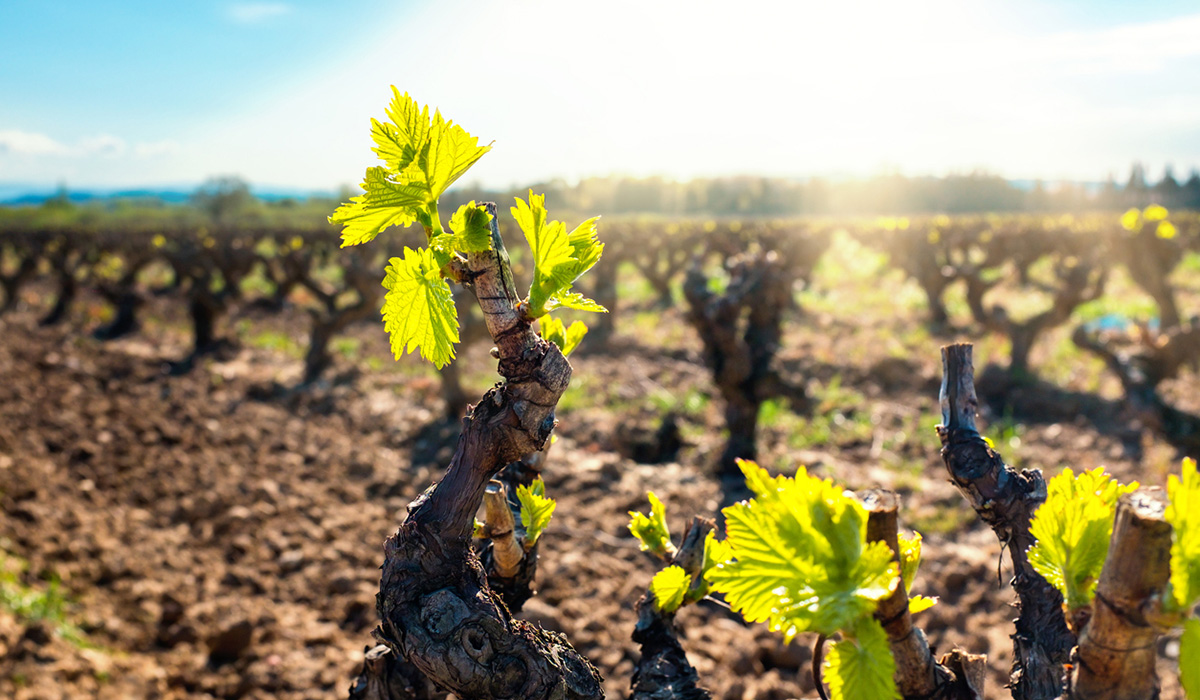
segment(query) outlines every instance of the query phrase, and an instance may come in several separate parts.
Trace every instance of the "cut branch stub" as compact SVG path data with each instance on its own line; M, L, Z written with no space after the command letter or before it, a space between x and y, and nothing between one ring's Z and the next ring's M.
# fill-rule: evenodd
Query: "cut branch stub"
M881 601L875 612L875 617L884 627L896 665L895 679L898 689L905 698L958 698L963 696L952 694L956 679L949 670L935 661L923 631L913 625L909 611L909 598L902 581L889 597ZM867 542L881 541L887 543L893 553L893 560L900 569L898 533L898 514L899 498L895 493L883 490L870 490L859 494L859 499L868 512Z
M1080 637L1070 696L1071 700L1141 700L1159 697L1159 682L1155 671L1158 631L1147 617L1167 587L1173 529L1164 519L1168 499L1160 488L1144 487L1119 499L1107 558L1097 586L1092 617Z
M1063 667L1076 640L1068 628L1062 610L1063 596L1033 569L1027 558L1027 550L1035 541L1028 528L1033 514L1046 498L1046 484L1040 470L1014 470L985 442L976 429L974 416L977 405L970 344L956 344L942 348L944 373L940 398L944 424L937 427L942 446L941 455L954 483L983 520L989 524L1011 556L1014 572L1012 584L1020 599L1020 614L1015 622L1014 657L1010 679L1015 700L1040 700L1058 697L1062 689Z
M509 579L518 573L524 554L521 544L517 540L515 530L515 519L509 506L507 494L503 483L492 479L486 488L484 497L485 521L488 536L491 541L496 574Z
M476 295L499 355L499 371L506 381L488 391L466 418L456 450L444 479L410 505L408 516L395 535L387 540L378 604L383 639L437 684L463 698L524 698L541 700L603 697L601 679L593 666L570 646L565 637L514 618L488 585L486 575L470 545L475 516L488 483L503 466L545 445L555 424L554 409L570 379L571 368L557 347L544 341L531 330L530 321L521 314L509 262L495 219L495 204L488 204L494 250L470 255L456 263L454 272Z

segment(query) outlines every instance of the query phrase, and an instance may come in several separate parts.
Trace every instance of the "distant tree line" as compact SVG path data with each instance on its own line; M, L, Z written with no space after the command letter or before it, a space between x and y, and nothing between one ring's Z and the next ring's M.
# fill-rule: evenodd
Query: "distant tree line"
M1193 169L1186 181L1180 183L1169 165L1158 183L1149 183L1144 165L1134 164L1129 179L1122 187L1112 176L1102 185L1034 182L1024 187L995 175L980 172L942 177L910 177L894 174L859 180L833 180L818 178L803 180L746 176L704 179L679 182L664 178L592 177L573 185L561 180L535 184L533 189L546 192L548 200L569 209L617 214L651 214L697 216L756 216L841 215L1118 210L1158 203L1172 209L1200 210L1200 173ZM525 188L508 192L466 186L451 194L459 201L509 201L513 195L525 195Z

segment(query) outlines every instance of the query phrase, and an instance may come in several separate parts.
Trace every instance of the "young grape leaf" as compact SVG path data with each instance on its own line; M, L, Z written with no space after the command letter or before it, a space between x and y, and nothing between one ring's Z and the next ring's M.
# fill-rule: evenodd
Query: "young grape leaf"
M733 560L719 565L707 573L714 590L724 593L728 604L751 622L765 621L789 640L798 632L813 631L830 635L868 614L899 585L899 571L885 542L866 543L866 513L862 506L830 481L809 477L802 466L795 478L773 477L753 462L741 461L740 466L755 497L724 509L727 537Z
M449 363L454 356L454 346L459 340L457 313L450 289L431 250L425 249L415 250L405 247L402 258L391 258L382 286L387 288L382 311L385 328L390 337L392 351L397 360L404 353L419 349L422 357L433 362L439 369Z
M1185 621L1184 628L1179 644L1179 657L1180 679L1186 695L1189 700L1200 700L1200 619L1192 618Z
M909 596L909 614L915 614L924 611L933 607L939 601L937 596L932 597L921 595Z
M450 219L450 232L434 236L429 245L436 251L446 254L457 252L467 253L476 252L484 252L492 249L491 230L491 216L483 206L477 206L472 200L469 204L462 205Z
M569 234L561 221L548 221L543 195L536 195L530 190L528 203L517 197L515 206L511 208L512 215L524 233L533 253L534 267L534 279L529 292L528 303L530 316L536 318L560 305L587 310L603 309L600 305L577 294L568 294L575 281L598 261L604 246L596 239L596 218L587 220Z
M592 300L577 292L569 291L563 291L555 294L551 296L546 305L548 311L561 307L569 308L578 310L601 313L607 313L608 309L602 305Z
M634 511L630 511L631 520L629 526L629 530L640 542L640 551L649 551L661 558L668 558L674 555L676 550L670 539L670 535L665 518L665 506L651 490L646 493L652 507L650 516Z
M1168 476L1167 492L1170 503L1165 514L1166 521L1173 527L1170 568L1170 584L1171 594L1168 598L1178 610L1189 611L1200 599L1200 473L1195 459L1188 458L1183 460L1181 477Z
M911 535L901 535L898 539L900 549L901 571L901 578L906 594L910 592L920 563L923 538L920 533L914 531ZM918 595L909 595L909 613L914 614L929 609L936 604L938 598Z
M864 618L853 628L853 635L834 645L826 655L824 676L829 687L831 700L900 700L901 696L894 682L895 665L886 634L879 622L871 618Z
M520 503L520 514L522 525L525 529L525 550L532 548L549 523L557 503L552 499L545 497L544 481L539 477L533 483L531 488L520 484L517 488L517 496Z
M551 342L558 345L564 356L568 356L580 343L587 333L588 329L585 324L579 321L574 321L570 327L565 327L562 321L547 315L539 319L542 337Z
M912 535L900 535L898 539L900 548L901 576L906 593L910 591L920 563L923 539L919 532L913 532Z
M1031 522L1030 532L1038 541L1028 552L1029 560L1034 569L1063 594L1066 607L1071 611L1090 605L1108 551L1117 499L1121 494L1136 490L1138 483L1123 487L1100 468L1075 475L1069 467L1049 481L1046 501L1040 506Z
M702 600L710 593L711 587L707 577L709 572L716 567L729 561L732 557L731 550L727 542L718 540L714 531L709 531L706 536L704 551L704 559L700 573L692 582L684 599L684 603L693 603Z
M685 595L691 584L691 579L683 568L673 564L658 572L653 578L650 585L650 591L654 596L656 609L668 613L674 612L683 604Z
M427 139L431 124L428 107L422 107L405 92L402 96L396 87L392 86L393 98L385 112L391 122L381 122L372 118L371 135L377 146L373 149L380 159L386 163L392 172L399 173L405 170L416 160L419 150Z
M367 169L366 176L362 186L366 193L360 196L352 197L350 202L339 206L329 218L330 223L343 225L342 238L342 247L361 244L371 241L382 231L392 226L407 226L417 221L426 203L427 192L421 185L403 184L390 180L384 168L372 167Z
M479 146L477 138L470 136L462 127L443 119L439 112L435 112L427 140L419 154L417 162L423 172L434 199L438 197L476 162L491 149L491 145Z
M372 119L371 135L376 145L373 150L386 165L369 167L363 184L364 194L339 207L330 218L330 223L343 223L342 246L356 245L372 240L386 228L421 222L431 238L443 232L437 211L437 200L444 191L473 165L491 146L478 146L478 139L436 112L431 117L427 107L420 107L407 93L403 95L393 86L393 98L387 110L389 123Z

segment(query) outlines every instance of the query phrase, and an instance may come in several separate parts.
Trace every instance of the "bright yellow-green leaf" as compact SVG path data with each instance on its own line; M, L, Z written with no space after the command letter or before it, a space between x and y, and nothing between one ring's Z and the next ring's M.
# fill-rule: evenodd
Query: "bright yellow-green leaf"
M1168 210L1163 206L1156 204L1151 204L1144 209L1142 213L1143 217L1146 221L1164 221L1168 216Z
M434 237L431 242L431 247L444 253L459 252L466 253L487 251L492 249L491 228L491 216L483 206L476 206L474 200L460 207L451 218L450 231Z
M1075 475L1069 467L1049 481L1047 499L1038 509L1030 525L1030 532L1038 541L1027 553L1034 569L1063 594L1068 610L1074 610L1090 605L1108 551L1117 499L1121 494L1133 491L1139 486L1136 482L1128 486L1122 486L1099 468Z
M704 560L699 577L693 580L685 598L685 603L697 602L707 596L711 590L711 586L707 578L708 573L716 567L729 561L732 557L732 552L727 542L718 540L714 531L710 531L706 534L704 553Z
M650 585L650 591L654 594L656 608L667 613L675 612L682 604L691 583L691 579L683 568L676 565L672 565L658 572L653 578Z
M564 291L552 295L545 306L548 311L561 307L592 312L605 313L609 312L607 308L577 292L571 291Z
M732 549L727 542L718 540L714 531L710 531L707 535L705 540L704 561L702 572L706 573L716 567L729 561L733 556Z
M356 245L371 241L384 230L392 226L408 226L415 222L428 201L428 190L423 184L403 183L391 179L386 169L379 167L367 168L366 176L362 186L367 192L363 195L351 198L351 202L341 205L329 219L332 224L343 224L342 247Z
M920 563L923 539L920 533L914 532L910 535L901 535L898 539L900 548L901 576L906 592L910 591Z
M444 367L454 356L454 346L459 340L457 313L450 289L431 250L425 249L415 250L405 247L402 258L391 258L383 284L387 289L382 312L385 328L390 337L392 350L397 359L404 353L419 349L422 357L433 362L439 368Z
M569 234L562 222L548 220L543 196L534 194L530 190L528 204L518 198L511 212L527 238L533 253L534 265L534 279L529 292L530 315L536 318L558 306L564 306L591 311L604 310L598 304L570 291L574 282L597 262L604 248L596 239L596 218L587 220Z
M1166 519L1173 529L1173 539L1171 551L1170 576L1171 599L1178 610L1189 611L1200 599L1200 472L1195 459L1183 459L1181 479L1172 475L1168 477L1167 492L1170 503L1165 514Z
M587 326L579 321L574 321L570 327L565 327L561 320L545 314L539 320L542 337L548 341L558 345L564 356L568 356L580 343L585 336L588 330Z
M1192 618L1185 621L1184 630L1180 639L1179 654L1180 680L1188 700L1200 700L1200 619Z
M1141 212L1136 208L1131 208L1124 213L1121 218L1121 225L1128 231L1135 232L1140 230L1142 225Z
M899 571L885 542L866 543L866 512L859 503L830 481L809 477L802 467L794 478L772 476L752 462L743 461L739 464L755 497L724 509L727 539L733 559L710 570L707 575L713 589L724 594L729 605L751 622L765 621L788 638L807 630L829 635L872 613L880 600L891 594L899 583Z
M1158 225L1156 231L1156 236L1162 239L1171 239L1175 237L1177 233L1176 227L1170 221L1161 221Z
M826 655L824 676L829 688L831 700L899 700L901 696L894 682L895 663L888 644L886 633L876 620L868 618L856 624L853 636L835 644Z
M921 595L917 595L909 597L909 610L910 614L915 614L933 607L938 601L938 597L929 597Z
M630 511L631 520L629 526L630 531L639 541L641 551L649 551L662 558L673 556L675 552L675 548L671 542L670 536L665 517L665 506L652 491L648 491L647 496L651 506L651 512L649 516L635 511Z
M545 490L543 481L539 476L533 483L531 488L520 484L517 488L517 496L520 503L520 514L522 525L525 529L525 549L532 548L549 523L556 507L556 501L544 496Z
M331 223L344 223L343 245L353 245L369 241L390 226L421 222L432 236L443 232L436 205L438 197L491 147L479 146L477 139L436 112L430 116L428 107L421 107L412 98L393 87L393 98L387 110L388 122L372 120L371 136L375 143L374 150L387 166L368 168L363 187L365 194L338 208L330 219Z
M462 127L443 119L439 112L435 112L429 132L429 136L418 156L417 163L425 174L427 182L434 198L438 197L488 151L491 146L478 146L478 139L469 135Z
M428 138L431 123L428 107L421 107L405 92L402 96L396 87L392 86L393 98L386 111L390 122L382 122L372 119L371 135L376 144L374 151L388 166L393 173L400 173L410 166L416 159L421 148Z

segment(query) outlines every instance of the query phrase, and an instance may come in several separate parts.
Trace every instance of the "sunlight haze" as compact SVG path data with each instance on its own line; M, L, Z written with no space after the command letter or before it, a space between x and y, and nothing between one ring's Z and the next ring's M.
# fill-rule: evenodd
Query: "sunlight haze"
M338 12L305 2L134 4L119 15L88 6L51 9L35 2L8 2L0 12L0 182L115 187L198 182L214 174L235 174L255 183L326 190L358 183L367 164L369 117L382 117L392 85L441 110L494 148L470 174L488 187L607 174L677 178L746 174L789 177L947 174L981 169L1014 179L1123 180L1136 160L1156 176L1170 163L1179 176L1200 165L1200 8L1185 3L802 2L613 2L445 2L362 3Z

